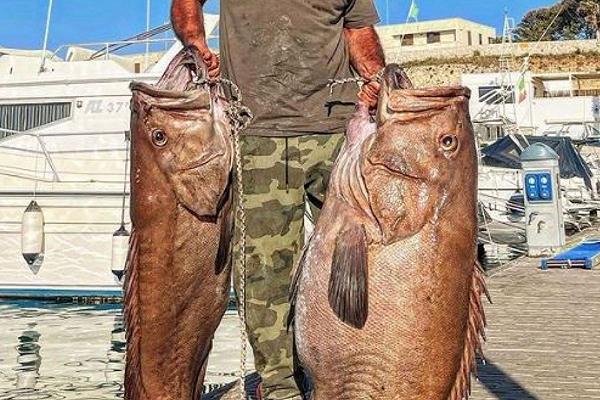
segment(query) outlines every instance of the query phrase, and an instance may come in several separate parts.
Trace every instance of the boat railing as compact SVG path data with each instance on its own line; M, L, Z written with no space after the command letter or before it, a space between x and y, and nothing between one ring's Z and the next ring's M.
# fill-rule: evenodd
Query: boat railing
M88 58L91 60L104 58L105 59L109 59L116 51L129 46L144 44L172 44L178 39L174 38L164 38L160 39L129 40L127 40L104 42L77 43L62 45L56 49L54 54L58 54L63 51L67 50L74 47L82 48L96 51Z
M0 175L12 176L46 182L77 183L115 183L122 184L124 181L106 180L95 178L93 180L81 179L81 176L98 174L84 171L71 171L64 169L58 169L56 165L67 161L74 162L89 161L89 154L101 152L116 152L123 156L108 158L102 156L102 161L119 162L127 162L127 147L124 141L122 146L118 146L99 149L94 148L87 150L75 150L71 152L63 149L49 150L45 140L49 138L63 136L87 136L122 135L127 140L128 132L120 130L85 132L67 132L63 133L57 132L47 133L36 129L28 131L16 131L8 129L0 129L0 135L7 134L5 138L0 137L0 160L6 154L12 154L19 153L21 157L38 158L49 167L50 178L35 176L30 176L26 174L18 174L14 171L32 172L16 165L9 170L4 169L0 164ZM12 145L11 141L19 137L30 137L37 143L36 148L20 147ZM104 171L101 176L122 176L121 172L113 174ZM75 152L76 157L63 155Z
M54 162L44 142L40 136L39 132L32 133L25 131L17 131L6 129L2 129L3 133L5 133L9 136L13 136L17 135L24 136L29 136L35 138L39 146L40 153L43 155L54 176L53 180L56 182L60 181L59 175Z
M146 55L150 50L150 45L163 43L168 44L174 43L177 39L173 37L167 38L154 38L158 35L165 34L172 29L171 23L167 23L128 38L122 40L103 42L80 43L72 44L65 44L60 46L55 50L54 54L58 54L70 48L77 47L95 51L90 55L89 60L92 60L104 57L108 59L112 53L130 46L143 44L146 45Z
M483 193L480 192L479 195L481 202L489 209L494 210L498 210L498 205L504 208L509 208L515 211L524 212L525 210L524 205L520 203L504 198Z

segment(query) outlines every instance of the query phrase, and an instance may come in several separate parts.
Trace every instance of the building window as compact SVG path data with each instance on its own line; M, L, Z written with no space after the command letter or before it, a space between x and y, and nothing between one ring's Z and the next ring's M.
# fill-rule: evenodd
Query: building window
M479 44L482 45L483 45L483 35L481 34L479 34Z
M431 32L427 33L427 43L429 44L440 43L441 41L441 36L440 32Z
M402 46L413 46L414 44L414 35L412 34L407 34L402 37L401 38L402 42L401 43Z
M472 46L472 35L471 31L468 31L468 46Z
M61 102L59 103L18 104L0 104L0 138L6 137L11 135L11 133L3 130L18 131L25 131L43 126L44 125L64 119L71 117L72 102Z

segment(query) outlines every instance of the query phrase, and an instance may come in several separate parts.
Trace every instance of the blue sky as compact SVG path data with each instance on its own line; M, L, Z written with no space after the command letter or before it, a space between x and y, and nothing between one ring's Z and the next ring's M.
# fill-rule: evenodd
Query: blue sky
M146 0L54 0L53 20L50 32L49 49L55 49L62 44L117 40L129 37L145 29L145 18ZM420 20L454 17L458 16L494 26L501 32L504 8L508 7L510 15L518 21L528 9L552 4L557 0L489 0L485 1L463 0L416 0L420 10ZM48 0L0 0L0 46L5 47L30 48L41 48ZM151 0L152 25L156 26L168 20L168 16L170 0ZM389 19L391 23L404 21L410 5L410 0L389 0ZM386 21L386 0L376 0L382 19ZM214 13L218 8L218 0L210 0L206 8Z

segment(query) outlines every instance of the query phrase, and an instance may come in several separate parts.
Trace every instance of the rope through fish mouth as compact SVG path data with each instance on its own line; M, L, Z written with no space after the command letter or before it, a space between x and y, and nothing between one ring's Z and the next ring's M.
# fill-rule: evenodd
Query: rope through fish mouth
M247 221L244 203L244 190L242 174L243 170L243 164L240 141L240 133L247 128L253 118L251 110L242 104L242 95L238 86L230 80L225 78L217 78L211 79L199 78L195 81L195 85L207 87L209 89L219 87L223 92L223 84L228 85L230 94L225 112L231 126L235 160L237 193L238 198L237 215L240 232L239 244L241 257L239 278L238 303L238 312L240 323L239 331L240 335L240 368L238 378L241 390L240 395L240 400L247 400L245 377L247 372L247 361L248 351L247 347L248 337L246 329L246 296L245 289L247 277L246 258L246 241Z

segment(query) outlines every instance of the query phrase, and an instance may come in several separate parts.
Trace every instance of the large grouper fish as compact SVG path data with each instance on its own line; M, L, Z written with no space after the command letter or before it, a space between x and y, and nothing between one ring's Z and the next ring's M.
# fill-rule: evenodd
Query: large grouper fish
M384 70L377 122L371 124L368 109L360 104L347 129L347 139L333 170L324 207L293 279L291 294L295 314L293 323L298 358L313 387L311 400L459 400L469 396L471 373L475 368L485 323L481 297L486 291L482 272L476 261L477 215L476 211L477 165L474 137L468 111L469 89L458 87L415 90L400 66L392 64Z
M230 125L225 115L226 103L216 88L198 87L194 82L205 73L204 68L191 51L183 50L170 64L161 80L155 86L139 83L132 83L131 217L133 229L126 271L124 309L127 333L125 384L125 400L195 400L201 397L207 361L214 333L226 309L229 297L231 262L230 249L232 230L230 177L233 157Z

